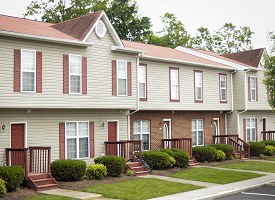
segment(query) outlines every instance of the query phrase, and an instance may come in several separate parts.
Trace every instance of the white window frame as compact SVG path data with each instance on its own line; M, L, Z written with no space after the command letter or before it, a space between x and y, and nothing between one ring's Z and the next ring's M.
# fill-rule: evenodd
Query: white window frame
M69 54L69 94L82 94L82 69L83 65L82 67L82 56L80 55L73 54ZM80 57L80 65L81 63L80 70L80 74L72 73L71 72L71 56ZM74 76L79 76L80 78L80 91L79 93L75 92L72 92L71 89L71 75Z
M146 74L147 67L144 65L139 65L139 84L144 84L144 92L145 96L141 96L140 94L141 88L139 85L139 91L140 89L139 94L139 98L146 99L147 97L147 72ZM143 74L145 78L145 80L144 82L141 78L141 73L140 75L141 69L142 68L144 68L144 74Z
M66 121L65 124L65 159L69 159L67 157L67 139L76 139L76 156L78 157L74 158L69 158L72 159L85 159L90 158L90 134L89 125L90 127L89 121ZM79 155L79 139L82 138L88 138L88 157L84 157L80 158ZM67 123L76 123L77 125L77 136L67 136ZM88 136L79 136L79 131L78 133L79 127L79 123L88 123Z
M36 50L22 49L21 50L20 57L21 55L20 62L20 88L21 92L32 93L36 93ZM33 70L23 70L23 58L22 60L23 52L25 51L29 51L34 52L34 59L35 69ZM34 73L34 90L32 91L24 91L23 88L23 72Z
M227 76L224 74L220 74L220 101L223 102L227 102ZM223 86L222 88L222 80L223 82L222 78L224 78L225 84L224 88ZM223 95L222 91L224 90L225 92L225 97L224 95L225 99L223 99L222 93Z
M205 140L204 136L205 138L204 133L204 120L202 119L192 119L191 122L191 131L193 136L193 131L196 132L196 143L197 144L193 145L193 141L192 143L192 146L199 146L203 146L204 144L204 138ZM202 138L202 144L198 144L199 132L199 131L202 131L203 140ZM202 125L203 129L199 129L198 127L198 123L197 123L198 121L202 121ZM193 130L193 121L196 121L196 129Z
M194 79L195 83L195 101L197 101L202 102L203 100L203 72L201 71L195 71L195 81ZM197 88L200 88L201 92L201 98L198 98ZM197 74L201 75L200 76L201 87L198 83L199 82L197 78Z
M170 94L171 100L179 100L179 95L180 97L179 92L179 69L174 68L170 68ZM172 72L175 71L177 75L177 79L176 81L172 80ZM173 97L173 91L176 94L174 99ZM173 82L176 82L176 84L173 84ZM175 86L175 91L174 91L174 87L172 86Z
M127 78L128 73L128 69L127 62L126 60L117 60L116 66L117 70L116 69L117 73L116 75L117 79L117 96L126 96L128 95L128 76ZM125 80L126 82L126 93L125 95L123 94L119 94L119 79ZM125 64L124 68L125 66L126 77L119 77L119 73L118 70L119 68L118 63L121 62L125 63Z
M150 139L150 134L151 136L150 131L150 121L148 120L135 120L133 124L133 127L135 123L135 122L139 122L140 123L141 131L141 132L135 132L135 128L134 126L133 129L133 135L139 135L140 137L141 142L142 140L142 151L149 151L151 147L150 142L151 142ZM148 139L148 144L149 142L148 146L148 150L144 150L143 145L143 135L147 135L149 136ZM149 130L148 134L147 132L142 132L142 129L143 131L142 127L143 121L148 121Z
M256 118L254 117L249 117L251 118L246 118L246 141L249 142L253 142L257 141L256 122ZM248 139L248 130L251 130L249 131L250 135L250 139L252 138L252 130L255 129L255 140L249 140ZM247 126L247 122L249 121L249 126ZM252 120L254 120L254 127L252 121Z
M256 77L252 76L250 78L250 100L252 101L256 101L257 99L257 81ZM252 88L252 80L255 81L255 88ZM255 91L255 96L251 95L254 93L251 91Z

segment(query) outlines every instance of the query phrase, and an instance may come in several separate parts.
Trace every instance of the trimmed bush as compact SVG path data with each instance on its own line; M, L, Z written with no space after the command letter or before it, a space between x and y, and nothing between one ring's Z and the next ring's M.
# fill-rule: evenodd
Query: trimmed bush
M0 197L4 196L7 192L6 185L5 187L6 183L3 179L0 178Z
M79 160L56 160L51 163L51 174L56 180L65 181L73 181L80 180L85 174L86 169L86 165L85 161Z
M226 159L230 159L232 158L233 150L234 150L232 145L226 144L213 144L208 146L214 147L216 150L220 150L224 152L226 156Z
M250 145L250 155L253 156L259 156L260 154L264 154L265 150L265 144L261 142L248 142Z
M15 191L16 191L23 182L24 178L24 170L22 167L18 166L0 166L0 178L3 179L6 183L6 188L8 192Z
M270 145L266 145L268 146L265 146L265 151L263 152L267 155L273 156L275 152L275 147Z
M88 178L89 179L101 179L106 176L107 176L107 170L106 166L105 166L102 164L92 164L88 165L88 166L86 170L86 175Z
M206 162L204 161L210 162L215 160L216 154L216 149L214 147L208 146L200 146L198 147L193 147L192 152L193 150L193 156L197 161L202 162Z
M111 156L102 156L95 158L94 161L97 164L103 164L107 169L107 175L110 176L120 176L124 171L126 163L126 159L121 157Z
M158 151L145 151L147 152L143 152L143 157L146 162L148 162L152 163L153 167L153 169L164 169L173 167L173 166L175 163L176 162L175 159L168 154L164 152Z
M265 141L262 141L262 144L263 142L266 146L269 145L275 147L275 140L269 140Z
M221 161L226 159L226 155L222 150L218 150L217 149L215 158L217 161Z
M176 148L171 148L173 149L161 149L161 151L166 153L174 158L176 162L175 165L175 167L186 167L188 165L189 159L189 154L186 152L180 149Z

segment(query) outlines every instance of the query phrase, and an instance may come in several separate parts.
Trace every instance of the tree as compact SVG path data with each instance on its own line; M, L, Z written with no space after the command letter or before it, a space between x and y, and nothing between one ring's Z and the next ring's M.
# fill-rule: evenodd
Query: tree
M148 35L147 39L149 44L153 44L163 46L174 48L178 46L188 46L188 45L190 39L190 35L188 34L181 21L177 20L176 16L173 14L169 13L165 13L163 17L162 18L162 23L163 23L165 27L156 35L152 32Z
M269 93L269 103L273 110L275 109L275 56L271 56L271 57L266 56L265 61L265 68L264 75L265 73L264 83L266 86L267 90Z
M126 39L138 41L142 40L142 38L150 33L151 25L150 18L146 17L139 17L137 13L138 13L138 7L135 0L46 0L38 0L32 1L23 17L32 16L41 16L42 21L53 23L58 23L67 20L75 18L89 13L101 10L105 10L108 17L118 34L121 39Z

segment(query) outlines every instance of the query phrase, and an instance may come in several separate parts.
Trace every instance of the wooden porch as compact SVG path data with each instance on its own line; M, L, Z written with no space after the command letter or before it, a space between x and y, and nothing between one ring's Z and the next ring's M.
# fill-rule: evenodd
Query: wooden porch
M275 131L263 131L261 132L262 134L263 141L271 140L275 140Z
M250 157L250 145L244 141L237 135L216 135L218 136L213 136L214 140L214 144L228 144L232 145L234 150L233 151L233 155L234 153L235 158L244 159L249 159Z
M25 183L31 188L37 191L40 191L50 189L57 188L57 183L53 177L51 177L50 172L51 151L51 147L32 146L28 148L5 148L6 154L6 166L22 166L25 171Z

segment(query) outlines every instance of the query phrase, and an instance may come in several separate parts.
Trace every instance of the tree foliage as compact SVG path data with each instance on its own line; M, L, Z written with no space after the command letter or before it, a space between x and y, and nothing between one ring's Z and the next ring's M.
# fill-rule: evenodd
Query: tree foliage
M121 39L126 39L138 41L142 40L144 36L148 35L150 33L151 25L149 17L140 17L138 14L138 7L135 0L46 0L35 0L28 6L24 17L31 16L37 17L41 16L42 21L53 23L58 23L67 20L75 18L89 13L101 10L105 10L108 17L115 29Z

